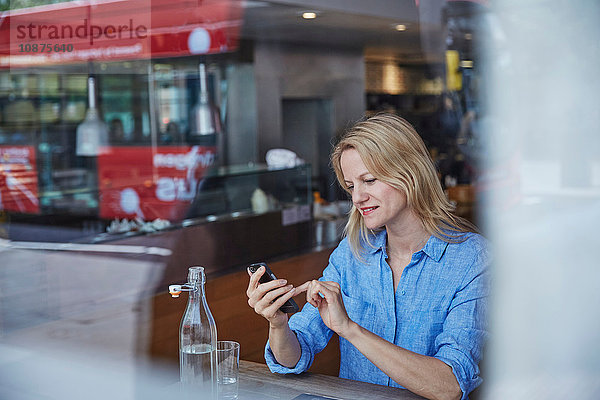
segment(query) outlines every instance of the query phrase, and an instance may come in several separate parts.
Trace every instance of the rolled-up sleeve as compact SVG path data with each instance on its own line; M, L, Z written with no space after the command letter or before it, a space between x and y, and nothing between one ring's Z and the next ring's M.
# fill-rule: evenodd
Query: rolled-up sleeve
M301 311L291 316L288 324L291 330L295 333L301 348L301 355L300 359L294 368L288 368L278 363L270 347L269 341L265 348L265 358L267 365L272 372L284 374L294 373L297 374L304 372L312 365L315 355L324 349L334 333L323 322L318 310L310 304L306 303ZM328 266L326 267L320 280L340 282L340 273L335 265L336 249L330 257Z
M489 288L489 257L486 250L482 250L475 259L465 276L459 289L455 294L448 313L443 325L443 331L435 338L436 357L450 366L455 375L463 394L462 398L467 399L469 393L481 383L481 379L478 366L481 359L483 346L488 336L487 325L487 315Z
M288 368L278 363L273 354L268 341L265 350L265 360L271 372L284 374L291 373L299 374L307 370L312 365L315 355L324 349L331 337L333 332L323 323L317 309L311 305L307 303L303 308L301 312L295 314L290 318L289 325L290 329L295 333L301 348L301 355L300 359L294 368Z

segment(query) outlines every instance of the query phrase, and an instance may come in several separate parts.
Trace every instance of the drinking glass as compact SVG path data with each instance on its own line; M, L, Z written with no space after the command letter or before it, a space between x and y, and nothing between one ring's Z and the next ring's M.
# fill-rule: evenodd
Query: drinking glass
M217 377L218 399L223 400L234 400L238 398L239 357L240 343L233 341L217 341Z

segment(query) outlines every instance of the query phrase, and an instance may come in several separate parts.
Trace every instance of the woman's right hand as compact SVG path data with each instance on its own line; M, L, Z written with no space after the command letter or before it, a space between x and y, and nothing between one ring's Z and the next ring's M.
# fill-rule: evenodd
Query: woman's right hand
M287 325L287 315L278 309L288 300L294 296L296 289L291 285L287 285L286 279L278 279L263 284L259 283L259 279L265 272L265 268L261 266L254 274L248 272L250 279L247 291L248 300L248 304L254 309L256 313L262 316L269 321L271 328L278 328Z

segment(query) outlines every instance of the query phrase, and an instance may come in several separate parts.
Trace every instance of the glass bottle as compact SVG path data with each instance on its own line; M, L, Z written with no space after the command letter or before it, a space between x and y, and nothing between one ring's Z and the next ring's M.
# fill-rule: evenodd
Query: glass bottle
M173 284L169 290L174 297L178 297L177 289L189 291L188 303L180 327L180 378L182 386L185 392L192 393L202 399L211 399L216 398L217 387L216 382L217 378L216 369L216 350L217 336L216 325L207 303L204 289L205 277L204 268L199 266L189 267L188 282L182 287Z

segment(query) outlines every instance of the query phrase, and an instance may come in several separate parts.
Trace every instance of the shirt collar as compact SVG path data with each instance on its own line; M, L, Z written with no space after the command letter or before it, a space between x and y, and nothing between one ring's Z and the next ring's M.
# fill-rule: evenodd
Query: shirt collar
M369 238L371 246L367 245L364 246L365 251L369 254L374 254L381 249L385 255L386 253L387 234L384 228L383 230L375 232L369 235Z
M429 257L437 262L439 262L449 243L433 235L431 235L422 250ZM387 233L384 228L383 230L376 232L372 235L369 238L373 247L367 245L366 250L368 254L373 254L380 250L387 256L386 248L387 240Z
M429 256L429 257L437 262L439 262L447 247L449 243L433 235L431 235L429 239L425 245L422 251Z

